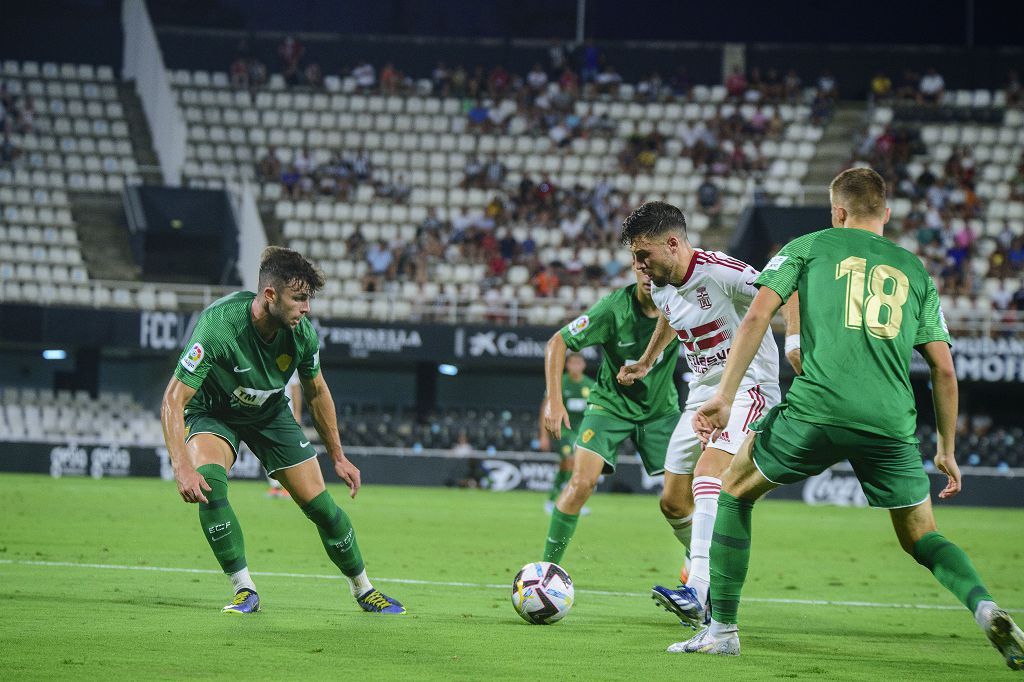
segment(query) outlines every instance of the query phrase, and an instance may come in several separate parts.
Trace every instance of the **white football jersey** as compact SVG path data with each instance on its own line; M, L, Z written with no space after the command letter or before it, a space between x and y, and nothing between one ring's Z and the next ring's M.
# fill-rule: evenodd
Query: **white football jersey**
M754 268L721 252L694 249L694 253L681 285L652 286L652 298L681 340L682 350L693 376L689 384L691 389L717 385L722 375L735 333L757 292L754 282L760 273ZM746 372L741 384L779 383L779 354L772 332L767 330L755 357Z

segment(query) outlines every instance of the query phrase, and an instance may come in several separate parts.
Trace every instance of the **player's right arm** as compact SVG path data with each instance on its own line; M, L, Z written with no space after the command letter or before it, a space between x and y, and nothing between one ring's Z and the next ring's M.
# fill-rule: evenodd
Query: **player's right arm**
M630 386L636 381L643 379L649 372L657 359L664 351L676 335L663 313L659 317L654 331L646 349L642 356L633 364L621 367L616 378L621 385Z
M545 351L545 371L546 393L542 408L541 416L544 430L557 439L561 437L561 429L564 424L566 429L570 428L570 420L562 398L562 380L566 358L567 346L559 329L548 341Z
M950 349L946 341L933 341L917 347L929 365L932 385L932 397L936 421L937 441L936 453L934 460L935 466L947 476L947 485L939 494L940 499L946 499L957 494L961 488L961 476L955 456L955 432L958 413L958 383Z
M539 414L539 436L538 434L539 448L542 451L549 451L551 446L549 435L545 426L545 419L544 421L545 410L547 406L546 395L545 396L545 400L542 401Z
M186 452L184 418L184 407L197 391L176 378L172 377L165 391L161 406L161 422L166 446L180 495L185 502L193 503L209 501L202 492L212 490L201 474L198 473L189 460Z
M795 291L783 307L782 311L785 324L785 356L797 375L802 374L802 360L800 338L799 294Z

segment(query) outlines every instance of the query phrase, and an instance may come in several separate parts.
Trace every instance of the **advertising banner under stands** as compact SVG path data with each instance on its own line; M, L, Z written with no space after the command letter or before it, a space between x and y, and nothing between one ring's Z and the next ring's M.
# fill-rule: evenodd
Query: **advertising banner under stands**
M429 362L519 367L542 365L546 341L557 329L553 327L484 325L450 325L431 323L377 323L367 320L331 320L314 316L311 320L320 338L322 359L344 361L383 361L401 363ZM47 345L51 347L95 346L156 354L176 355L186 345L199 313L148 311L122 311L16 305L0 305L0 343ZM1024 340L1016 338L984 338L958 337L953 339L953 352L959 380L988 383L1024 383ZM911 373L918 378L928 376L928 366L916 352L912 358ZM599 350L588 347L583 354L590 360L598 359ZM781 362L782 373L790 373L788 362ZM781 336L777 336L779 348L784 348Z
M491 455L481 452L457 455L443 451L415 452L411 450L380 448L349 448L346 455L360 468L364 485L402 485L481 488L501 492L516 490L548 491L557 469L557 457L549 453L502 452ZM0 472L48 474L56 478L70 476L98 478L138 476L174 479L166 449L89 443L29 443L1 442L0 447ZM867 506L867 502L853 473L847 465L838 466L797 485L779 487L768 495L773 499L798 500L810 505ZM964 471L962 492L953 499L935 503L942 505L1000 507L1024 507L1024 476L1016 472L973 472L969 469ZM602 477L597 491L605 492L657 494L662 490L662 476L648 477L636 457L624 457L619 463L615 475ZM238 479L263 479L262 464L244 446L229 476ZM319 461L327 482L340 483L328 458L322 452ZM945 484L945 475L931 474L933 500Z

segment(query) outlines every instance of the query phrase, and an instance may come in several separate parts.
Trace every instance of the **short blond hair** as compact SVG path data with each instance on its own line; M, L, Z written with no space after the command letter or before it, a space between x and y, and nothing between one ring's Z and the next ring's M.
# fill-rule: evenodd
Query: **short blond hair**
M850 214L858 217L873 218L884 215L886 207L886 183L879 173L869 168L853 168L844 171L833 179L829 187L832 197L833 204L842 205Z

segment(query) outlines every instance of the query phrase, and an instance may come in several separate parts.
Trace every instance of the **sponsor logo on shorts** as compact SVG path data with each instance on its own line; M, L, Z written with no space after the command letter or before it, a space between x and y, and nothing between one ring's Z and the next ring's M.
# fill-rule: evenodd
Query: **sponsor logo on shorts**
M722 431L719 435L716 441L720 441L726 443L731 443L728 431Z
M305 448L309 446L310 445L310 441L306 440L308 441L300 442L299 445L301 448Z
M195 343L185 357L183 357L180 363L185 369L193 373L205 355L205 351L203 347L200 343Z
M570 322L567 328L570 334L574 336L578 335L588 327L590 322L588 315L582 315Z
M784 263L789 257L783 256L776 256L769 260L764 269L764 271L773 270L778 270Z
M588 428L582 433L580 438L583 443L587 443L594 437L595 433L593 429Z

